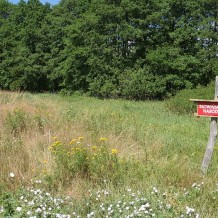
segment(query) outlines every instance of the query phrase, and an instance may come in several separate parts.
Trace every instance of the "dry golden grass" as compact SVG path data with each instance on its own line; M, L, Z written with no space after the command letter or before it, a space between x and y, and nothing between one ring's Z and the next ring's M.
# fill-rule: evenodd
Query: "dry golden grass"
M0 135L1 138L0 143L0 162L1 176L3 181L9 188L17 185L21 185L21 183L30 183L32 179L44 173L52 171L53 165L53 161L50 152L48 151L48 147L52 140L52 133L55 132L55 125L51 122L56 121L51 117L55 114L54 107L50 107L46 106L42 112L40 108L44 103L37 99L33 102L30 102L23 97L25 93L20 93L0 92L1 99L7 99L1 103L0 106L1 113L0 118L0 128L1 126ZM8 176L11 171L16 175L13 181Z
M84 144L96 145L101 137L105 137L109 139L107 143L110 149L114 148L118 150L120 156L126 158L144 159L144 151L137 141L134 140L131 134L128 135L124 132L117 135L109 133L105 134L100 132L93 137L92 132L88 131L85 127L83 123L66 119L63 115L65 105L51 99L45 99L31 95L31 99L24 93L4 92L0 92L0 129L0 171L2 172L0 178L8 189L14 189L18 186L31 183L32 179L51 174L54 171L55 163L48 148L52 144L54 136L67 145L73 138L84 137ZM77 197L79 194L75 191L80 186L82 178L75 178L72 182L73 189L68 191L74 193ZM12 179L8 176L11 171L15 174L15 178Z

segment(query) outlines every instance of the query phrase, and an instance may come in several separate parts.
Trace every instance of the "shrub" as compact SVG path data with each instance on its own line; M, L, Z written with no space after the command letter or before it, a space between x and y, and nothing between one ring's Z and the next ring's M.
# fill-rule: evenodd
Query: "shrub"
M143 100L148 99L154 99L156 98L161 99L165 97L166 95L166 83L161 77L153 75L149 72L149 68L147 67L142 68L144 69L134 70L128 70L121 74L119 80L122 98L129 99Z
M115 98L119 97L119 88L117 87L117 83L115 79L110 79L106 77L102 77L98 76L100 77L96 78L90 82L89 87L89 95L92 96L100 98Z
M23 111L18 109L11 112L8 112L8 113L5 120L5 124L8 130L12 133L16 135L19 133L26 131L27 129L29 118L28 114L27 114Z
M206 87L200 86L194 89L186 89L181 91L175 96L166 102L167 107L172 111L181 114L190 114L195 112L196 108L196 107L195 103L190 101L190 99L206 99L210 100L214 98L214 84L212 83Z

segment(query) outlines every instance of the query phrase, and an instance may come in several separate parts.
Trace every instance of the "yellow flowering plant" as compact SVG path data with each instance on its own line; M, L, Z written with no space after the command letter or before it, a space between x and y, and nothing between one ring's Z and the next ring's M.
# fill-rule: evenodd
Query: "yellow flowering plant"
M53 143L49 148L54 156L56 163L56 170L59 175L65 175L68 177L80 176L89 179L93 181L100 181L106 178L116 178L118 174L120 162L118 160L118 149L109 149L106 143L107 139L103 138L105 140L100 139L98 145L85 145L83 138L79 137L78 139L72 139L69 144L65 144L60 141L55 139Z

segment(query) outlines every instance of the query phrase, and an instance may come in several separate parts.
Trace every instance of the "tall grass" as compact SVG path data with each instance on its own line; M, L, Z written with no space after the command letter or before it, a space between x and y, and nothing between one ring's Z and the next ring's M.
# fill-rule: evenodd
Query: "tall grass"
M87 194L88 189L95 190L105 188L110 189L113 194L103 202L117 202L129 186L134 190L141 190L149 196L151 187L155 187L167 193L167 200L174 207L173 211L158 212L160 217L176 217L186 206L193 205L203 217L217 217L218 211L216 206L217 202L216 186L218 174L218 150L215 149L213 157L207 176L201 176L200 167L209 133L209 120L205 118L198 119L188 114L180 115L171 112L164 102L149 101L145 102L136 102L120 100L102 100L80 96L63 97L59 95L45 94L37 94L0 92L0 168L1 192L9 191L16 192L22 187L26 187L32 184L33 179L43 179L44 188L60 193L65 193L77 199L78 205L82 212L81 201L89 198ZM99 138L105 138L109 139L105 142L109 153L115 148L118 161L126 163L116 168L110 168L111 160L109 156L98 162L87 163L87 158L93 153L84 153L84 156L68 156L71 140L83 137L82 145L87 146L99 146ZM59 157L49 149L56 139L63 145L58 151ZM200 184L205 183L199 192L191 186L195 183ZM88 212L97 207L99 203L91 200L92 204ZM184 189L191 189L189 195L185 195ZM80 168L75 170L75 160ZM11 172L16 175L12 178L8 176ZM115 178L110 173L116 174ZM95 217L102 217L102 214Z

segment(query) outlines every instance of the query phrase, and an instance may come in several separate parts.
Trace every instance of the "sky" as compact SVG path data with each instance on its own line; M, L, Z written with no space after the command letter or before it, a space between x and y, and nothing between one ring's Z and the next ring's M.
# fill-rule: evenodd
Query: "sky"
M43 3L43 4L47 2L51 4L52 5L58 4L60 1L61 0L41 0L39 1ZM8 1L14 4L18 3L20 0L10 0Z

